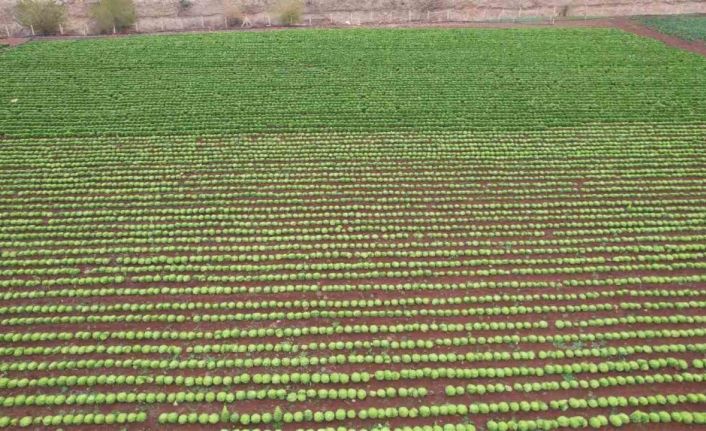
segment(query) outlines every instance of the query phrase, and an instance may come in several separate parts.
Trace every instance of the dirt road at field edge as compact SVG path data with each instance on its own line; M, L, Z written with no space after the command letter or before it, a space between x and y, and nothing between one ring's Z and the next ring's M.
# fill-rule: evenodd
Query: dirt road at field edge
M665 34L641 24L637 21L625 18L612 19L613 26L620 29L643 37L655 39L662 42L667 45L702 55L706 57L706 43L698 41L690 41Z

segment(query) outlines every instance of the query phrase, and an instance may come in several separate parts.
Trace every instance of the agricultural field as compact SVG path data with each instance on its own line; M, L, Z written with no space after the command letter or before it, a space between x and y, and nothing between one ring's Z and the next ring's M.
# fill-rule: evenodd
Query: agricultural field
M661 32L684 39L692 41L706 41L706 16L700 15L688 16L690 15L682 15L680 16L664 16L644 17L640 19L640 22Z
M706 58L612 29L434 29L281 31L31 42L0 53L0 335L0 427L40 429L209 429L509 431L578 429L697 430L706 423Z

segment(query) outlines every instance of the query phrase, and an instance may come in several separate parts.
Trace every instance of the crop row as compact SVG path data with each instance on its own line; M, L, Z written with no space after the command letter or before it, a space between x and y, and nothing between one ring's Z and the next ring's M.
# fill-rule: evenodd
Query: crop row
M159 322L177 323L198 322L294 321L324 318L330 319L371 318L448 318L478 316L503 316L533 314L614 311L614 304L583 304L579 306L506 307L491 309L450 309L360 310L316 311L290 312L207 314L194 315L172 314L136 314L72 316L20 317L0 319L0 326L18 326L56 324ZM615 318L612 317L570 321L564 320L556 320L553 325L558 329L577 327L603 327L619 325L650 324L706 324L706 316L694 316L682 314L672 314L668 316L641 315ZM476 330L500 330L508 327L500 322L483 322ZM693 308L700 309L706 308L705 303L688 304L681 309ZM521 324L514 329L523 329L527 325Z
M587 301L592 299L613 298L628 295L633 301L639 296L638 291L603 292L540 294L503 294L471 296L467 295L442 298L423 296L413 296L397 299L359 299L325 300L321 299L284 301L279 300L245 301L211 302L193 301L188 303L178 302L120 303L80 305L56 304L37 304L6 307L0 307L0 314L53 314L76 313L86 314L112 312L178 311L211 310L221 310L302 309L339 309L346 308L361 309L377 307L410 307L410 310L389 310L404 313L411 310L417 305L434 306L474 304L478 303L521 302L528 305L512 305L481 308L458 308L462 313L484 315L511 314L524 314L530 312L550 312L565 311L556 305L529 305L535 301L557 301L578 300ZM666 302L626 302L614 300L611 307L603 304L592 304L565 305L569 311L596 311L613 309L617 307L626 310L636 310L643 309L652 310L701 308L705 306L702 301ZM647 291L641 296L704 296L703 292L684 290Z
M370 407L365 409L309 410L289 412L276 411L259 413L246 413L230 412L225 406L220 414L214 413L161 413L159 419L161 424L190 424L199 423L203 424L232 423L244 425L256 424L269 424L275 422L291 423L310 422L337 422L355 419L370 419L431 417L460 416L501 412L542 411L560 410L570 407L570 404L589 405L588 401L580 399L554 400L550 403L540 402L531 403L524 401L520 403L514 402L460 404L422 405L418 407L392 407L382 408ZM691 393L690 396L669 398L665 397L661 400L655 400L655 404L679 405L695 398L700 404L706 400ZM657 422L683 421L681 413L675 413L674 418L667 412L668 419L662 419ZM629 400L624 397L615 397L617 401L629 406ZM620 425L630 423L630 417L626 421L622 415L615 415L621 418ZM507 429L495 427L489 423L488 430ZM706 423L703 416L699 415L699 423ZM598 407L600 398L591 400ZM574 425L574 421L567 421L566 427ZM686 423L692 423L695 418L691 417ZM648 405L653 405L648 401Z
M143 354L178 355L183 352L202 354L273 352L294 353L308 351L344 351L380 349L389 350L401 350L432 349L436 346L457 347L469 345L469 337L442 337L395 340L384 338L375 338L363 340L345 341L313 342L306 344L294 344L289 342L275 343L259 343L239 344L231 343L190 345L184 348L174 345L161 344L157 345L150 344L106 345L101 344L60 346L26 346L0 347L0 355L18 357L32 355L70 355L103 354L116 355ZM468 352L464 354L467 361L501 361L514 360L527 361L537 359L556 359L591 357L629 356L637 353L700 352L704 351L704 343L696 344L652 344L628 346L585 348L576 348L557 350L526 350L511 352L502 351ZM702 368L704 361L694 358L693 367Z
M599 29L518 29L507 32L462 29L361 30L237 33L33 42L0 53L0 347L0 427L107 429L215 428L350 431L534 431L616 428L680 429L704 425L706 350L706 195L705 191L706 83L703 59L619 31Z

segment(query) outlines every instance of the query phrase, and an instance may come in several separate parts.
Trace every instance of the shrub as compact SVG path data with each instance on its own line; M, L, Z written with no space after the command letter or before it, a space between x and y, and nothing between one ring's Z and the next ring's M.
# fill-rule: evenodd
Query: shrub
M100 0L91 10L91 14L97 25L98 29L101 33L108 33L114 30L119 31L133 25L136 19L136 12L133 0Z
M300 0L280 0L275 7L275 14L283 25L292 25L300 21L304 10L304 3Z
M57 33L66 16L66 6L55 2L55 0L20 0L15 9L15 17L20 24L26 27L32 27L37 34L50 34Z
M240 5L233 0L223 0L222 5L223 9L223 13L226 19L228 26L240 26L245 18L245 13Z
M193 6L193 2L190 0L178 0L177 5L178 9L178 13L180 13L184 12L189 9Z

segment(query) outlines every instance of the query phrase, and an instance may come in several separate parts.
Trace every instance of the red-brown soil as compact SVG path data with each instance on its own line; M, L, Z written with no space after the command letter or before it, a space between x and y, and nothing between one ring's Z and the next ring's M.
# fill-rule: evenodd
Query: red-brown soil
M698 41L688 41L680 38L665 34L650 28L630 19L613 19L612 21L615 27L619 28L622 30L644 37L656 39L670 46L702 55L706 57L706 43Z
M5 39L0 39L0 45L16 46L26 42L30 39L24 38L3 38Z

